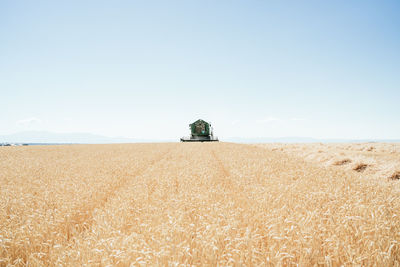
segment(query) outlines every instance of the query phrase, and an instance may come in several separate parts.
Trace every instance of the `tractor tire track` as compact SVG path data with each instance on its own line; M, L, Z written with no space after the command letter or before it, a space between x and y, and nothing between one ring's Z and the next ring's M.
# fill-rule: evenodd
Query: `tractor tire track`
M244 186L240 184L242 182L238 176L238 175L232 173L217 154L214 149L211 150L212 160L209 164L210 166L214 165L216 171L215 175L217 183L224 189L225 197L229 200L227 201L233 202L235 207L240 209L249 204L251 200L249 198Z
M166 233L164 227L169 227L173 220L176 224L177 218L196 216L200 212L196 209L192 209L192 205L200 205L201 201L193 200L201 190L198 186L207 186L203 183L212 180L207 176L202 176L203 170L208 167L208 160L200 162L191 156L196 153L203 158L210 152L197 144L186 144L166 153L170 156L161 158L158 164L155 164L142 173L136 182L129 183L118 193L118 198L114 198L104 204L104 209L97 211L94 220L93 229L83 232L78 238L86 240L96 240L95 236L101 233L102 240L106 240L107 246L113 246L113 233L117 232L122 234L125 240L136 240L133 245L137 252L156 247L166 239L165 235L169 235L170 239L180 243L182 241L176 241L177 234ZM78 258L80 257L77 253L82 250L82 244L78 242L71 242L69 247ZM149 228L165 237L154 240ZM102 247L104 243L90 243L89 248ZM77 262L87 262L87 258L82 257ZM177 176L177 170L183 171ZM61 257L72 257L69 255L62 255ZM171 231L177 231L174 226ZM57 250L51 254L57 255ZM111 266L117 263L111 261ZM127 265L133 263L128 261ZM184 205L177 203L185 203ZM90 258L96 257L92 255Z
M219 157L216 155L215 150L211 150L211 153L214 159L214 160L217 164L219 168L220 172L221 175L225 178L229 177L230 175L229 171L226 168Z
M65 234L62 240L58 242L57 246L62 247L70 247L75 242L75 238L84 235L85 232L90 232L94 222L94 215L96 210L103 209L110 200L116 197L119 191L123 188L131 181L138 177L142 176L147 171L158 164L161 161L167 157L172 151L177 149L177 147L172 147L163 152L150 161L146 165L141 167L135 171L135 174L124 177L116 184L111 184L99 199L94 199L91 203L81 204L72 215L67 215L63 221L56 225L52 230ZM47 253L50 255L53 249L49 247ZM46 265L50 264L50 262L42 262Z
M164 158L173 150L177 148L173 148L168 150L160 155L155 159L150 161L148 165L138 169L134 175L125 177L119 183L114 186L111 186L107 192L103 197L96 201L94 201L90 206L84 205L77 209L78 211L73 214L69 218L67 217L63 223L67 226L67 242L72 238L72 234L75 235L80 233L83 231L89 230L93 222L93 212L95 209L99 209L103 208L108 201L116 195L118 191L128 183L128 181L140 176Z

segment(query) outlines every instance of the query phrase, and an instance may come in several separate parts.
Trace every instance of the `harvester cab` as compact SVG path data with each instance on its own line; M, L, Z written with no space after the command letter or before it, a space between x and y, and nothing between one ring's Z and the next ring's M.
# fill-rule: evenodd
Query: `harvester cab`
M190 137L183 137L179 140L182 142L206 142L219 141L217 137L214 137L213 133L213 129L211 125L211 123L209 123L203 120L199 119L191 124L189 126L191 133Z

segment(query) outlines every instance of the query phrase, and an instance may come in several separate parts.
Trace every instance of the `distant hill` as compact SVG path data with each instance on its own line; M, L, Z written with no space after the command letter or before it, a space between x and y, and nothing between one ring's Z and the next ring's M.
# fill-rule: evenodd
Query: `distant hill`
M58 133L43 131L27 131L6 135L0 135L0 143L18 143L41 144L96 144L119 143L138 143L161 142L178 142L180 137L173 139L140 139L120 137L110 137L87 133ZM251 138L229 137L226 138L220 137L220 141L226 142L247 143L316 143L320 142L324 143L369 142L400 142L400 139L364 139L360 140L348 139L320 139L305 137L293 137L271 138L267 137Z
M159 139L161 140L149 139L139 139L119 137L107 137L105 136L87 133L58 133L42 131L28 131L5 135L0 135L0 143L31 143L56 144L58 143L67 144L71 143L76 144L95 144L118 143L130 143L153 142L166 142L177 141L180 139L174 140L167 140Z
M249 138L232 137L224 139L220 138L221 141L229 142L246 143L321 143L353 143L376 142L380 142L391 143L400 142L400 139L321 139L306 137L289 137L271 138L267 137Z

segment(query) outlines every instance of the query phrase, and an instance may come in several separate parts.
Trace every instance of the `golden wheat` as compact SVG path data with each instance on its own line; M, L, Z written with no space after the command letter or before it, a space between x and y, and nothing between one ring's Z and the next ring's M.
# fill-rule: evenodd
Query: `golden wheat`
M290 146L266 145L258 146L223 143L163 144L89 145L20 147L5 147L0 149L0 228L0 265L67 265L71 266L84 265L119 266L134 265L284 265L360 265L399 266L400 254L399 182L395 179L372 179L368 173L375 163L346 154L332 157L328 166L309 159L321 154L305 146L285 152ZM391 154L369 146L363 153ZM364 172L352 170L358 164L368 165ZM327 147L319 144L317 150L325 151Z

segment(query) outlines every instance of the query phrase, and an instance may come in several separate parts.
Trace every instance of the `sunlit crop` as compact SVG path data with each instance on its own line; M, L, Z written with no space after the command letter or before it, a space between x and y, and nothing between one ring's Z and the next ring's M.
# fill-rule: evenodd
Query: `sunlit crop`
M355 265L400 266L400 180L387 178L379 180L366 175L374 163L351 155L337 155L327 166L311 160L299 152L285 153L283 145L261 146L221 143L169 143L159 144L84 145L57 146L0 147L0 265L63 265L76 266L85 264L106 266L147 265L262 265ZM358 163L368 165L362 171L354 170ZM322 146L317 149L325 152L326 147Z

